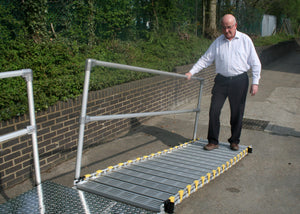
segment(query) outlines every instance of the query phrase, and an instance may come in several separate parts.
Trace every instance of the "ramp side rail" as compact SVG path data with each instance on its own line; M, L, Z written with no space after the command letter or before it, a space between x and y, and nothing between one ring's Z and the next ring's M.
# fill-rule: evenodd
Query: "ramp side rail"
M75 173L75 179L74 183L76 184L80 178L81 165L83 146L85 124L93 121L108 120L140 117L155 116L171 114L188 113L192 112L196 112L194 126L193 139L196 140L196 135L198 124L202 94L204 80L205 79L193 76L192 79L200 81L200 87L199 91L197 107L196 109L184 110L167 111L157 112L146 112L142 113L122 114L112 115L94 116L90 116L86 115L88 96L88 91L90 79L90 75L91 71L94 66L100 66L118 69L149 73L154 74L169 76L180 78L186 78L186 75L163 71L151 69L139 67L126 65L122 64L100 61L93 59L87 59L85 66L85 76L83 92L81 113L79 123L80 123L78 144L77 151L77 155Z
M35 116L34 102L33 89L32 80L33 82L33 73L31 69L23 69L21 70L1 72L0 73L0 79L14 77L22 76L26 81L27 83L27 90L28 102L30 121L30 126L27 126L27 128L20 130L16 131L3 135L0 136L0 142L1 142L15 138L21 136L28 134L30 134L32 137L33 155L35 172L36 182L35 180L36 184L37 185L41 184L40 167L39 160L38 147L37 134L37 130Z

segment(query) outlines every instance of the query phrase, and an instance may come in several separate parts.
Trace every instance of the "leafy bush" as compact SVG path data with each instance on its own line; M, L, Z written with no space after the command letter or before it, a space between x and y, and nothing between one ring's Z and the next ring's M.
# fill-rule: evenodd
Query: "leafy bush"
M193 63L204 52L212 41L191 36L189 40L181 40L176 33L168 35L153 36L154 39L147 41L140 40L130 42L117 40L103 41L92 48L87 45L75 42L71 43L66 40L52 40L37 44L31 40L25 41L16 40L4 44L0 44L0 65L3 71L9 71L27 68L32 68L34 76L33 85L35 104L35 109L38 111L46 109L58 101L63 101L71 98L75 98L82 93L84 78L84 73L85 59L90 58L105 61L131 65L167 71L172 71L175 66ZM18 115L22 115L28 111L27 103L26 82L21 78L11 78L0 80L1 91L0 102L0 120L6 120ZM90 90L98 90L150 76L149 74L137 72L117 70L97 67L93 71L91 77Z

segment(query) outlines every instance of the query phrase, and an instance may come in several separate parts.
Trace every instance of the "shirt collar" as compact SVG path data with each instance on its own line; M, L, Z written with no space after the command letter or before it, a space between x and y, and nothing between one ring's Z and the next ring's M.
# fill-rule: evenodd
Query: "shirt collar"
M241 34L241 31L240 33L237 29L236 32L236 33L234 38L232 39L239 39ZM224 40L228 40L227 39L224 35L223 33L222 35Z
M237 38L235 39L239 39L241 34L237 29L236 32L234 39Z

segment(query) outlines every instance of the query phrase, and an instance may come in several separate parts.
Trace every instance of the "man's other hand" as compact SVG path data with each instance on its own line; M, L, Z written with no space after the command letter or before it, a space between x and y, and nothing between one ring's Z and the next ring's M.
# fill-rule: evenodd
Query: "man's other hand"
M252 96L254 96L258 91L258 85L256 84L252 84L250 90L251 97Z

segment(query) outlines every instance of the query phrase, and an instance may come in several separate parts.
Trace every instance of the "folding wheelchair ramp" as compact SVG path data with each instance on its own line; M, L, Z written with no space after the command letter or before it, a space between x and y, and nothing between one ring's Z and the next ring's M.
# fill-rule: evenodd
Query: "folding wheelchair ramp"
M94 60L95 59L87 59L85 70L85 80L84 84L80 122L78 146L75 173L74 188L125 203L154 212L173 212L174 206L201 187L227 170L252 151L252 147L240 146L240 151L233 151L229 148L229 144L221 143L219 149L208 151L203 150L203 147L207 142L203 140L196 140L196 134L199 116L203 84L204 79L196 77L191 78L200 81L200 87L197 107L194 109L170 111L137 113L110 115L90 116L86 115L88 95L88 91L91 71L94 66L100 66L133 71L144 72L181 78L186 78L185 75L156 70L112 63ZM166 150L155 153L109 167L103 170L99 170L91 174L80 177L81 164L85 124L96 121L153 116L172 114L191 113L195 111L195 120L193 137L193 141L182 144Z
M185 198L227 170L247 155L250 147L240 146L240 151L231 151L229 144L221 143L219 148L208 152L202 148L207 142L203 140L198 140L190 142L165 150L122 163L115 166L111 166L103 170L99 170L91 174L85 175L83 179L77 184L77 188L81 190L133 205L150 211L163 213L165 211L172 211L175 205L179 203Z

